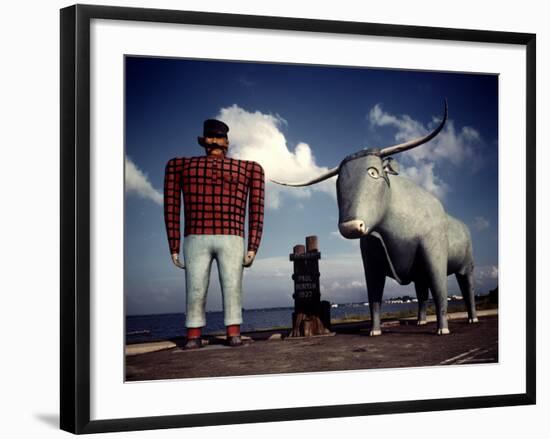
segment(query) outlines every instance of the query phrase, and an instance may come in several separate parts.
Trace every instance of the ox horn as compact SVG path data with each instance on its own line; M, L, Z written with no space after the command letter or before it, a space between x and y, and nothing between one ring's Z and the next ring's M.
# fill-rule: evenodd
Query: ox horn
M382 157L387 156L408 150L427 142L436 136L442 129L447 119L448 111L447 104L447 100L445 99L444 115L442 120L438 127L433 131L429 134L423 137L412 140L404 143L391 146L384 148L380 150L380 156Z
M339 167L335 167L320 175L311 180L303 182L297 183L287 183L278 181L271 179L270 180L275 183L280 185L296 187L309 186L318 183L338 174L339 170Z

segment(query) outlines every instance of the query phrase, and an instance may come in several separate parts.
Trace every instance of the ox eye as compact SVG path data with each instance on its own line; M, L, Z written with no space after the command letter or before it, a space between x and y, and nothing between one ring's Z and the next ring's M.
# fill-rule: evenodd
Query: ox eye
M373 178L377 178L379 177L379 173L377 169L373 167L369 167L367 171L370 177L371 176Z

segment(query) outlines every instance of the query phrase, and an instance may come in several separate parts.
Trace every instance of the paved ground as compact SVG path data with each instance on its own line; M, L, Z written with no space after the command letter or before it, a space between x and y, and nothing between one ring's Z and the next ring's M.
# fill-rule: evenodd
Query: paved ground
M383 335L378 337L368 337L369 323L339 325L332 336L305 338L280 338L287 333L267 332L248 334L251 338L245 346L234 348L226 347L220 339L209 339L210 345L199 350L185 351L181 349L184 340L175 340L170 344L171 348L137 355L126 355L126 379L130 381L164 379L268 374L385 368L429 366L458 364L489 363L498 361L498 315L481 316L478 324L469 324L462 318L450 320L449 325L452 334L445 336L435 336L435 323L431 322L421 327L393 322L385 322Z

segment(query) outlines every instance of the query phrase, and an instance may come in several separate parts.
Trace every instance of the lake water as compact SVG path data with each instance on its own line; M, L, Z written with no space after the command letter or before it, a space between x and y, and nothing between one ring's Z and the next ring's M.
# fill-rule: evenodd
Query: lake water
M126 342L130 343L163 340L185 335L185 313L176 313L174 314L166 314L131 316L126 317ZM287 308L278 308L243 310L243 323L240 331L245 332L257 330L291 326L293 310L292 306ZM355 305L341 305L336 308L331 308L331 321L347 318L360 316L366 319L370 316L369 306L357 304ZM225 331L222 311L213 311L206 314L207 324L202 333L208 334ZM383 304L382 309L383 313L417 310L417 303L391 304Z

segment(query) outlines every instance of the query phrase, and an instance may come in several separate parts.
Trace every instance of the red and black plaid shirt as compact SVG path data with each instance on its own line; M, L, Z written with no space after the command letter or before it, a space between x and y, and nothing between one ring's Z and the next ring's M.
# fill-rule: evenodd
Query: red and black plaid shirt
M184 236L192 234L216 234L244 236L244 223L246 215L247 197L250 191L249 208L249 230L248 251L257 251L262 235L264 211L264 173L262 168L257 162L210 156L201 156L188 158L173 158L166 165L164 185L164 215L169 245L171 253L179 253L180 243L180 214L181 192L183 192L185 224Z

